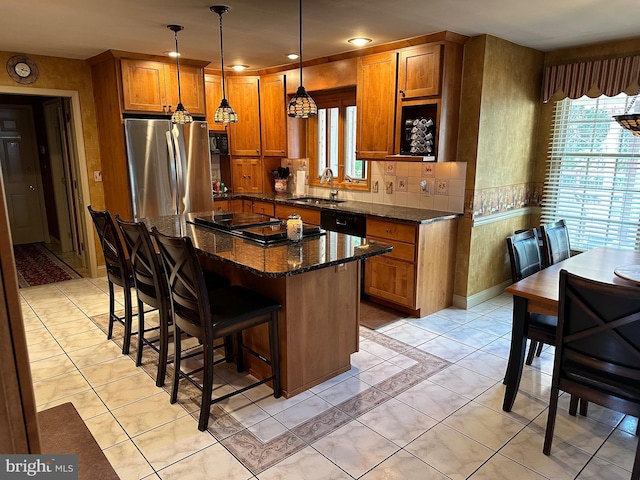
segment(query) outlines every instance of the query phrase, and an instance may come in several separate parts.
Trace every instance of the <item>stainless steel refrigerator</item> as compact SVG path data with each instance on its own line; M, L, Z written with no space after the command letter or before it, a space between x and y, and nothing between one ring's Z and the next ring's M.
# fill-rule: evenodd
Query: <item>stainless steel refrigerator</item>
M169 120L133 119L124 119L128 160L129 182L131 186L133 214L135 218L140 218L212 210L213 204L208 126L206 122L198 121L185 125L174 125Z

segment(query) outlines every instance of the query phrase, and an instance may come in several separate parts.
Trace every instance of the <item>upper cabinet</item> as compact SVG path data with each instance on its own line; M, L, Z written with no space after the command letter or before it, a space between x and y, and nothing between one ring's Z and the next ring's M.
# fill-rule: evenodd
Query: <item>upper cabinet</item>
M206 120L208 124L208 129L211 131L226 131L225 124L221 123L215 123L214 119L214 115L222 99L222 83L220 75L208 74L204 74L206 106Z
M178 89L177 68L175 64L135 59L123 59L120 61L122 80L122 88L123 110L129 112L162 113L172 113L178 104ZM185 65L181 65L180 72L180 78L182 102L186 110L193 115L205 115L204 75L202 68Z
M238 115L238 123L229 123L229 143L231 155L250 156L261 155L260 120L259 95L259 76L232 76L227 78L228 101Z
M287 113L286 80L285 75L279 74L273 74L260 77L260 113L262 144L262 156L287 157Z
M387 52L358 58L357 71L357 95L356 99L357 113L357 128L356 141L357 159L383 159L388 155L393 155L395 122L395 103L397 56L397 52Z
M427 44L416 47L404 49L400 51L399 55L398 78L398 93L400 98L405 99L410 99L438 95L440 94L441 58L441 50L442 46L439 44Z

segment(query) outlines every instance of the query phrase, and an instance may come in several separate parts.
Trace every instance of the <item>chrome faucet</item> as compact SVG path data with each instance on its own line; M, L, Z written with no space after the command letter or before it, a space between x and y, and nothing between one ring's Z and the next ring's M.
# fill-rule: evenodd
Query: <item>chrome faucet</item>
M329 181L330 191L330 199L335 200L338 194L338 190L334 186L334 175L331 168L326 168L322 174L320 181L321 185Z

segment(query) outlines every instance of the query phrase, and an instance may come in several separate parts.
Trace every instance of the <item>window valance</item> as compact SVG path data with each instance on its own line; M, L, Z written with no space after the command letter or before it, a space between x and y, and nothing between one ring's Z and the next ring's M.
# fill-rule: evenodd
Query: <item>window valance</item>
M639 78L640 74L640 56L630 56L617 58L576 63L550 66L545 68L543 83L543 102L547 103L553 96L560 92L566 97L573 99L579 98L590 92L600 95L614 96L630 88L637 89L640 84Z

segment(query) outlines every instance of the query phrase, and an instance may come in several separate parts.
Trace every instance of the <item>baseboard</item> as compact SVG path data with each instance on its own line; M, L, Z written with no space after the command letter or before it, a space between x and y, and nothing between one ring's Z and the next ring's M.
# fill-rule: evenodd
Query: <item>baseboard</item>
M453 296L453 306L462 309L469 309L484 302L502 294L506 288L513 283L510 281L505 281L505 282L467 297L456 295Z

